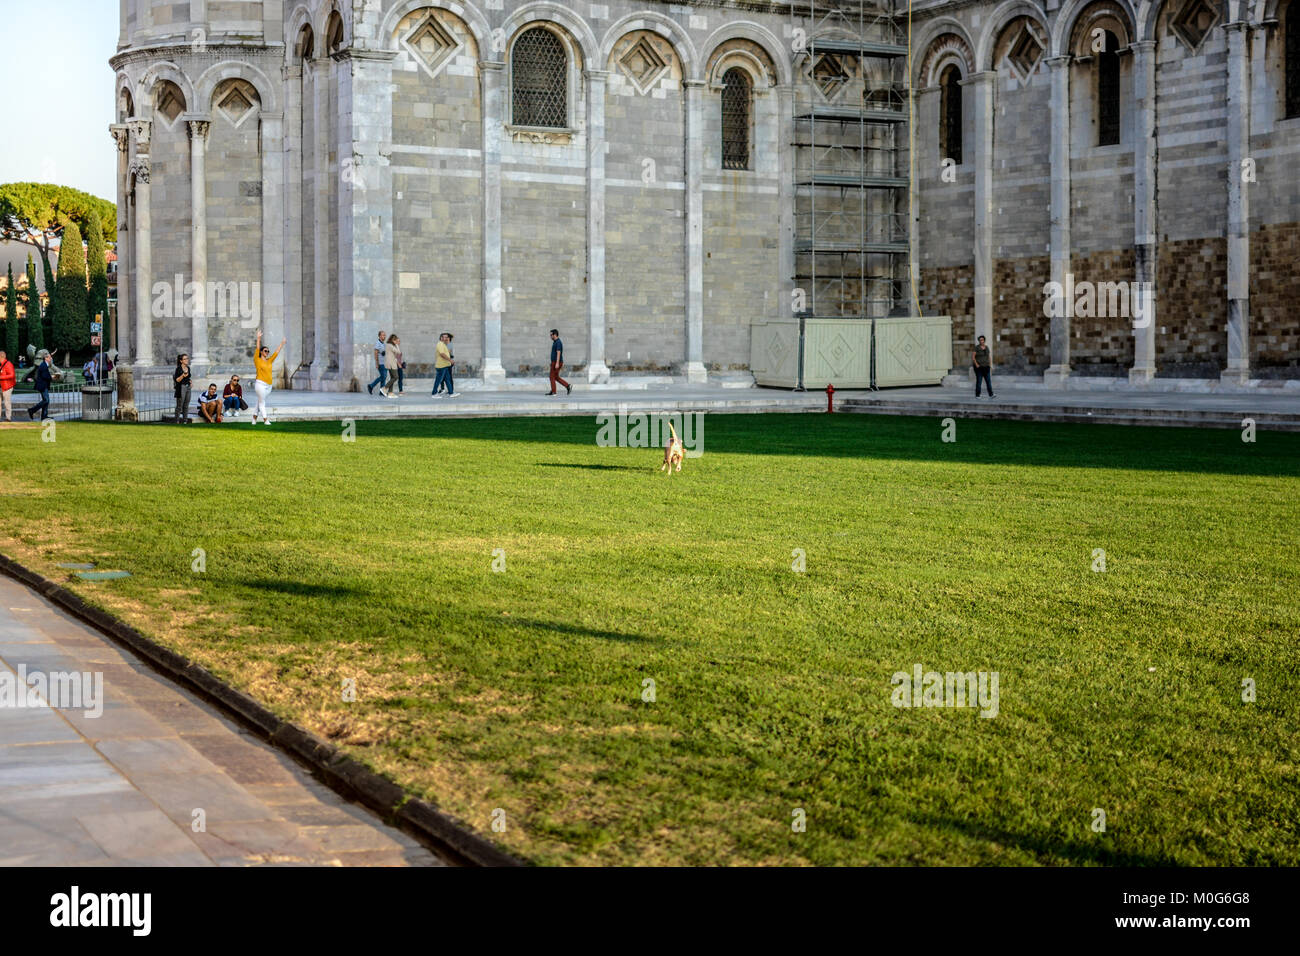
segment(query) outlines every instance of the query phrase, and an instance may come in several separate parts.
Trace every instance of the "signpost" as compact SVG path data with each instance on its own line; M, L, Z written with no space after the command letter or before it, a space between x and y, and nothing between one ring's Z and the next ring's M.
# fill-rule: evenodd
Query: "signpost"
M91 341L92 346L98 347L98 358L96 367L97 379L104 375L104 360L102 338L102 329L103 313L96 313L94 321L92 321L90 329L92 334Z

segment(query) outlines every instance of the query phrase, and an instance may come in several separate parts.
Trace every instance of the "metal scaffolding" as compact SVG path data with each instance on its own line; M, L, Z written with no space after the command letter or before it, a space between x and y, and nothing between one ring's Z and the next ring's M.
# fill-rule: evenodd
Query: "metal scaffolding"
M912 297L909 269L909 131L906 12L900 17L894 0L809 0L792 8L795 43L794 171L795 283L806 295L805 317L848 317L868 319L910 314Z

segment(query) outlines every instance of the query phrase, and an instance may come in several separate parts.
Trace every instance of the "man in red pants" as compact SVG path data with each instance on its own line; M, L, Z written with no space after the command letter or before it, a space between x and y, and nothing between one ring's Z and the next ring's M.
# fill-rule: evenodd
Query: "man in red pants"
M570 384L560 377L560 373L563 367L563 345L557 329L551 329L550 334L552 342L550 364L550 391L546 395L556 395L556 383L564 386L567 394L571 393L572 389Z

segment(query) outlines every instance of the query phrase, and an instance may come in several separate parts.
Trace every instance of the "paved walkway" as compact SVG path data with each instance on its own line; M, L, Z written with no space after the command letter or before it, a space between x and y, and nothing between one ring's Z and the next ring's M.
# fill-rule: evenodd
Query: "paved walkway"
M98 633L11 579L0 575L0 866L97 865L439 865L439 860L408 836L386 825L367 810L344 801L292 762L151 670ZM103 674L102 715L92 717L83 698L77 707L14 707L2 688L13 688L21 666L27 675L62 672ZM194 832L195 810L203 811L205 831Z
M403 395L392 399L367 394L276 389L271 402L273 420L422 418L488 416L594 415L624 408L629 411L824 412L827 398L824 391L796 392L780 389L715 385L651 384L634 388L576 387L571 395L545 396L540 388L499 390L465 386L455 398L431 397L427 383L412 381ZM939 386L868 391L843 390L835 392L836 409L913 415L960 414L1056 421L1081 420L1230 425L1252 416L1261 425L1291 423L1300 428L1300 389L1269 388L1246 391L1186 392L1155 390L1059 390L1017 384L1000 387L996 399L975 399L972 389ZM247 413L231 422L245 427L250 420Z

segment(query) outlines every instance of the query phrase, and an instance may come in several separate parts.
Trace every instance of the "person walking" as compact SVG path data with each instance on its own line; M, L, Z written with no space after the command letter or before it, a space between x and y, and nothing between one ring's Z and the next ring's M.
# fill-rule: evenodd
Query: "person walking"
M49 393L53 380L51 368L51 357L48 352L43 352L37 366L30 375L34 375L34 386L37 393L41 396L41 400L27 409L30 418L34 418L37 408L41 413L42 422L49 417L48 412L50 401Z
M433 395L437 396L445 385L449 397L454 397L454 385L452 379L452 368L455 360L450 350L452 334L445 332L440 335L436 352L435 369L435 381L433 391Z
M6 422L12 422L12 396L16 383L16 371L13 365L9 360L6 352L0 348L0 414Z
M570 384L559 376L563 366L563 345L557 329L551 329L550 334L552 342L550 364L550 389L548 395L556 395L556 384L564 385L567 394L571 393L572 389Z
M986 344L986 336L980 335L976 346L972 353L972 360L976 375L975 392L976 397L980 397L981 391L981 381L987 385L988 397L995 398L991 381L991 362L990 351Z
M178 354L177 365L173 373L174 389L176 405L175 418L177 424L189 423L188 410L191 392L191 383L192 379L189 364L189 356L185 353Z
M386 346L385 331L379 330L377 342L374 347L374 353L378 371L377 378L367 385L368 393L373 394L374 389L377 385L383 387L386 376L385 362Z
M273 389L273 365L287 339L283 339L273 354L268 347L261 344L262 333L259 328L256 338L254 360L256 371L256 379L254 384L257 401L253 411L252 424L256 425L259 412L262 416L264 424L270 425L268 401Z
M398 382L398 376L402 359L400 347L400 337L394 333L389 335L386 342L385 361L388 377L387 387L381 389L381 394L389 398L394 397L394 388Z

